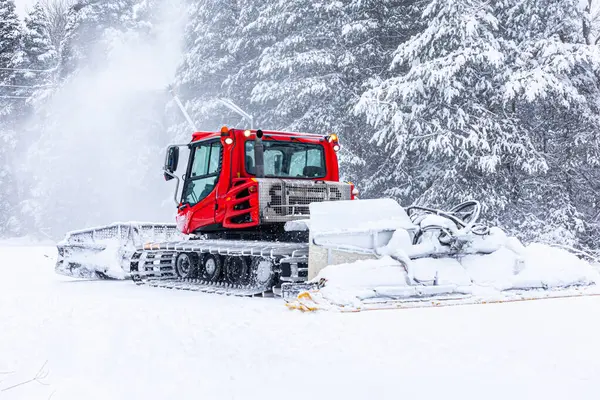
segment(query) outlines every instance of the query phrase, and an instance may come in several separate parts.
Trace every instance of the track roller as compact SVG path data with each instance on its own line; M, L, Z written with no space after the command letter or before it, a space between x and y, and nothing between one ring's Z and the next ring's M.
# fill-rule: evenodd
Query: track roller
M221 276L222 266L222 257L218 255L210 254L205 254L203 260L202 265L201 276L204 281L213 282L217 282Z
M274 264L272 260L265 258L254 258L251 262L250 267L250 271L251 281L252 285L266 287L271 287L274 281L275 277Z
M244 286L249 284L250 280L250 272L247 260L243 257L239 256L226 256L224 266L225 277L226 281L231 284Z
M178 277L188 279L192 279L196 277L198 269L198 255L195 253L179 253L176 258L175 267L176 273Z

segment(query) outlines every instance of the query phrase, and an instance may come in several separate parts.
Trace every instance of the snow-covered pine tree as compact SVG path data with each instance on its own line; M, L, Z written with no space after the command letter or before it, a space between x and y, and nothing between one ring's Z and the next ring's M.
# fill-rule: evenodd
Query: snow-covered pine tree
M47 17L45 10L40 2L36 2L31 10L25 19L25 28L23 32L23 44L24 56L23 66L30 71L24 73L23 79L24 85L28 88L23 88L21 92L23 96L29 97L28 104L30 106L36 102L43 101L46 97L52 93L52 85L57 83L58 61L59 63L58 52L52 42L50 34L50 23Z
M17 96L17 92L14 86L18 84L22 78L22 72L13 70L23 67L23 53L22 30L21 23L16 13L14 0L0 0L0 69L0 82L3 86L0 89L0 95L4 96L4 102L0 112L11 113L15 108L15 104L20 104L19 99L7 98ZM1 120L7 121L7 117Z
M260 60L260 81L255 87L252 94L252 101L261 105L264 110L261 116L263 123L273 128L297 131L327 132L341 132L340 114L345 108L344 97L335 95L344 89L345 84L339 66L342 61L339 44L341 31L341 24L344 19L344 8L342 2L298 0L279 0L267 3L261 11L262 20L260 24L276 40L262 52Z
M243 127L240 117L220 104L217 99L223 97L231 97L240 106L247 109L247 102L240 102L241 96L231 96L225 87L224 82L244 65L242 60L236 59L229 46L234 39L239 22L241 8L236 0L203 0L190 2L188 12L189 19L185 29L184 48L184 56L175 81L178 92L199 129L218 129L223 123ZM190 128L182 117L176 106L173 102L168 109L175 123L171 129L173 137L189 140Z
M261 104L252 103L252 91L260 80L260 56L265 49L272 45L276 38L265 25L265 21L261 13L268 5L263 2L253 0L239 0L238 4L235 28L225 44L227 51L232 57L234 67L229 75L224 81L222 85L225 97L232 99L235 103L240 105L243 109L255 116L257 127L264 129L270 128L262 119L264 109Z
M372 87L362 97L356 108L357 112L365 114L376 131L374 138L378 144L392 153L387 163L378 173L381 192L398 198L405 204L414 202L445 206L472 197L482 200L486 209L497 213L510 202L511 176L516 173L531 173L546 169L545 161L535 150L528 137L522 134L518 121L505 110L503 94L501 89L506 73L506 58L511 46L499 36L499 23L489 2L475 0L430 0L421 7L421 19L425 24L418 32L397 48L391 68L395 76L374 82Z
M390 155L370 141L372 129L364 115L358 115L352 111L369 81L375 77L384 78L388 73L388 68L393 52L400 42L407 40L417 28L412 1L400 0L351 0L344 3L344 19L341 27L339 47L340 61L339 66L345 85L335 94L344 98L345 108L339 115L343 127L340 132L343 146L339 156L344 178L354 182L360 190L362 197L380 197L380 192L376 190L381 167L386 165Z
M73 73L81 62L91 67L95 64L102 68L102 59L98 53L98 45L104 46L111 29L122 30L131 23L132 11L135 4L135 0L81 0L73 5L70 9L65 30L65 38L62 45L61 56L61 75L65 77ZM88 62L92 56L94 57L94 62Z
M39 70L48 70L57 66L57 50L53 44L50 35L50 27L48 18L40 2L37 2L25 19L25 28L23 36L24 48L26 59L25 64L28 69ZM47 75L39 79L40 83L52 83L52 77Z
M366 163L367 158L378 156L382 153L368 142L367 127L364 117L354 115L350 112L370 74L386 69L384 59L391 49L391 35L397 39L408 20L401 0L310 3L299 1L268 3L249 0L214 4L213 0L191 4L190 19L186 33L186 58L179 71L177 83L183 98L188 104L199 126L214 129L225 123L237 123L240 118L215 101L219 97L229 98L255 116L256 125L264 128L302 130L314 132L336 132L342 136L343 150L340 155L345 177L355 181L372 175L367 172L380 162ZM173 114L178 122L172 129L182 139L189 137L189 128L175 109ZM311 56L329 54L329 64L322 69ZM311 92L310 85L320 86L324 92ZM295 111L283 110L296 107Z
M379 163L374 158L370 164L365 161L370 157L376 158L376 153L367 141L365 118L354 116L350 111L370 74L381 69L387 50L381 39L398 25L389 24L394 18L387 13L397 6L398 1L350 1L342 2L291 0L265 3L261 6L256 20L249 25L251 38L259 37L263 47L254 69L258 72L252 94L253 107L260 109L261 121L266 125L281 129L322 133L335 132L341 136L343 147L340 157L344 178L353 180L361 186L371 167Z
M16 179L14 175L13 154L18 139L15 127L24 102L18 94L18 90L15 86L21 83L21 72L13 70L22 67L23 56L22 49L21 25L15 10L14 0L0 0L0 236L18 233L19 229L18 221L15 217L15 197L17 192Z
M598 214L600 195L600 53L587 24L593 19L589 3L583 4L577 0L554 0L532 1L528 0L514 4L510 2L499 5L498 13L504 22L506 39L514 42L518 50L514 57L514 70L506 84L505 98L520 120L526 135L532 139L538 152L544 156L549 170L543 175L519 176L514 204L515 212L507 216L507 225L518 221L517 228L529 238L551 242L561 242L569 245L582 244L595 248L600 237Z

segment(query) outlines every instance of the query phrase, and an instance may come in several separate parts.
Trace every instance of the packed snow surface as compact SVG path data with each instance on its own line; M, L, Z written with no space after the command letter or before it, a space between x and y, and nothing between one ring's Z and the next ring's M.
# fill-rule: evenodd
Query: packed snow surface
M560 299L520 303L372 312L356 314L328 313L305 314L287 310L279 299L237 298L135 286L132 282L77 281L54 274L55 251L53 247L0 246L0 399L74 399L263 399L277 396L288 399L568 399L598 399L599 391L597 380L600 375L600 344L596 314L600 306L599 297ZM34 378L37 373L39 380L11 388Z

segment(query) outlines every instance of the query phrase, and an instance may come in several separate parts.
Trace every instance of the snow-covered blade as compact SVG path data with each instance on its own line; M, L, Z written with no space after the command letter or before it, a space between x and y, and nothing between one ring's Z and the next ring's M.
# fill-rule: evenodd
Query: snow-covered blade
M413 273L420 283L408 281L405 266L387 255L380 259L330 266L323 270L315 280L313 287L301 293L292 301L288 303L288 307L307 311L328 310L355 311L392 308L407 308L516 301L600 294L597 284L600 280L597 271L589 264L563 250L540 244L528 245L520 254L504 248L490 254L469 255L461 258L424 258L413 261ZM437 284L432 284L432 280L437 280Z
M316 264L311 264L312 280L304 285L284 285L282 292L290 308L308 311L327 309L350 311L387 308L400 308L518 300L572 295L595 294L600 277L595 268L567 251L540 244L532 244L525 247L515 238L510 238L499 228L488 228L478 222L480 210L479 204L473 201L464 203L447 212L420 207L409 208L407 212L391 199L369 201L359 201L346 205L319 204L316 212L310 218L318 216L319 220L311 221L311 262L318 259L325 267L314 270ZM368 216L348 212L352 208L367 210ZM347 214L345 222L336 222L344 220L337 210Z
M117 223L107 226L71 232L57 246L59 254L56 265L56 272L63 275L87 279L125 279L129 277L130 259L136 249L149 242L177 240L184 240L174 224L146 223L131 223Z

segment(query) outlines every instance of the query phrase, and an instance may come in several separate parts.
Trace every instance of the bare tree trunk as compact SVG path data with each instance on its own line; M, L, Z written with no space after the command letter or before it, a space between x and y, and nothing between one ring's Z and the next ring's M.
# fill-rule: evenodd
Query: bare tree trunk
M582 33L586 44L589 45L591 44L591 12L592 4L593 0L587 0L587 4L584 10L584 14L582 20Z
M595 44L599 44L600 40L600 0L586 0L585 5L583 18L582 25L582 33L585 41L587 45Z
M76 3L76 0L40 0L40 3L45 13L49 23L48 33L54 48L58 51L60 51L60 46L65 36L66 30L67 20L69 9L72 5Z

